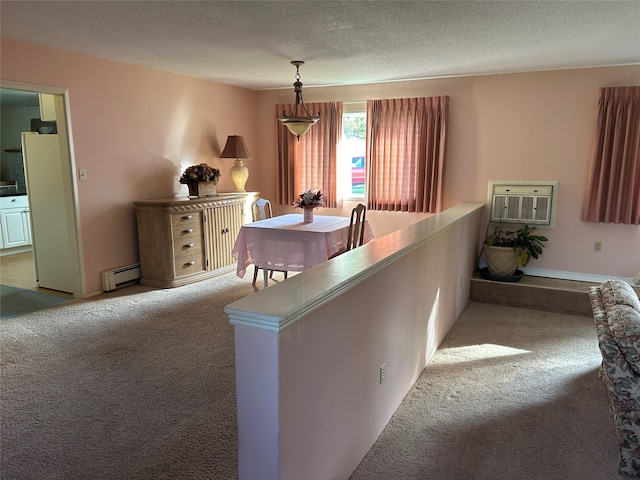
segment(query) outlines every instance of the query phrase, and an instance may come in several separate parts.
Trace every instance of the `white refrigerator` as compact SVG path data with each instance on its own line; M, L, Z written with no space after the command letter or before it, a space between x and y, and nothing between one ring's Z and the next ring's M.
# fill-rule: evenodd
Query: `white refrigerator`
M34 260L38 286L64 292L74 293L74 277L71 266L72 262L69 233L69 220L66 213L63 175L58 134L39 134L32 132L22 132L22 148L25 166L28 197L30 206Z

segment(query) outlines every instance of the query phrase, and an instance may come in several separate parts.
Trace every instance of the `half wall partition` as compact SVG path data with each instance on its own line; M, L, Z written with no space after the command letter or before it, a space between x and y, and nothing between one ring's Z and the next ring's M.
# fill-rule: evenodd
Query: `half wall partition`
M484 205L462 204L396 231L268 288L226 306L225 310L234 326L239 440L239 479L348 478L373 444L468 303L471 277L477 264L479 230Z

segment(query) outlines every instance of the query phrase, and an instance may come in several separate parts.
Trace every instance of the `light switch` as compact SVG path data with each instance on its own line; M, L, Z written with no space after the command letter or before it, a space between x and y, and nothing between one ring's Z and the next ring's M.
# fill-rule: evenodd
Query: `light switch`
M82 181L86 181L87 179L87 174L86 169L79 169L79 179Z

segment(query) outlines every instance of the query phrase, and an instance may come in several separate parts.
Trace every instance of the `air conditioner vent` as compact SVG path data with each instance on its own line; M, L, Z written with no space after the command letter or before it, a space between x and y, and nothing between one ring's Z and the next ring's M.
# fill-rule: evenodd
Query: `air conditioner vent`
M491 214L490 221L506 223L534 225L543 228L555 228L555 212L558 182L554 181L489 181L489 205Z

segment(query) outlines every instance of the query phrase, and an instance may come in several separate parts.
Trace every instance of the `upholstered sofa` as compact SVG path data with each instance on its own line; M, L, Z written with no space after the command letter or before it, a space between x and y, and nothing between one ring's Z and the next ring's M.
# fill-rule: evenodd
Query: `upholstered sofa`
M607 388L610 400L610 411L613 417L616 431L620 445L620 454L619 473L627 476L640 477L640 302L636 293L630 285L621 280L608 280L600 285L590 288L590 299L594 317L600 350L603 358L599 374L601 379Z

